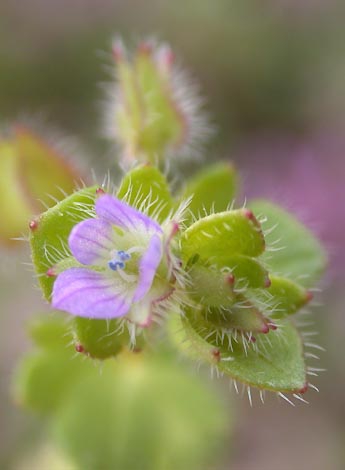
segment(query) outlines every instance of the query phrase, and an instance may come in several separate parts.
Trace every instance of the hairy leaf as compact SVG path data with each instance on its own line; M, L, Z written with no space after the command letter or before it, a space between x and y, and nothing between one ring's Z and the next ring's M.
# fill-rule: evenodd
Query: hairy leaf
M273 228L273 230L265 235L268 250L263 256L269 268L269 270L278 275L292 278L307 287L313 285L320 277L326 266L326 255L324 249L312 233L290 214L281 208L267 201L258 200L250 203L250 207L258 217L266 217L267 221L264 226L264 230L268 230ZM277 251L269 252L270 248L277 249Z
M224 259L230 256L235 255L258 256L265 250L265 241L259 224L251 212L245 208L240 210L230 211L211 215L199 220L190 226L184 233L181 239L181 250L183 259L187 262L192 257L198 254L201 259L205 259L216 264L222 264Z
M306 381L306 373L301 339L294 325L286 319L279 329L266 335L258 335L254 346L249 346L242 342L223 340L215 335L209 335L212 330L209 322L193 315L181 317L175 317L175 340L186 353L194 358L216 366L220 371L234 379L251 386L278 392L299 392L305 389Z
M129 204L140 210L141 205L148 208L147 214L151 216L157 214L157 218L161 223L167 217L173 206L172 199L166 179L160 171L155 167L151 165L142 165L135 168L125 175L117 194L118 199L124 199Z
M219 212L226 211L230 204L233 202L237 189L238 182L236 173L232 165L227 163L219 163L208 166L199 172L189 180L185 189L182 194L182 199L186 199L192 196L192 199L188 209L190 213L187 217L186 223L192 223L193 217L199 218L214 212Z

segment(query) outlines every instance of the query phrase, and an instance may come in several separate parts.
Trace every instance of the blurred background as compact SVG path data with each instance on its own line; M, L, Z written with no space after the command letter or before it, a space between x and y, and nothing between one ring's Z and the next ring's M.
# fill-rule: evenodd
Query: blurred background
M109 147L101 137L103 83L110 80L110 42L115 33L131 41L152 35L171 44L179 57L199 83L217 132L207 151L208 160L223 158L234 161L243 179L243 197L267 197L295 212L326 245L330 260L329 270L323 281L319 307L314 309L315 329L321 332L316 341L327 349L321 355L320 366L328 370L314 381L321 393L308 392L309 405L291 407L272 396L262 406L256 396L252 410L247 400L232 394L226 396L236 410L235 426L224 461L211 467L216 470L289 470L295 468L319 470L345 468L345 369L343 357L345 330L344 308L345 252L343 245L345 226L345 2L333 0L188 0L174 2L162 0L25 0L0 0L0 127L23 116L41 116L64 133L80 138L95 169L106 168L109 162ZM33 289L34 279L22 263L29 258L25 247L20 250L1 250L0 276L1 282L0 355L0 434L1 468L33 470L51 470L53 462L38 464L22 456L30 455L31 430L41 427L37 419L26 415L15 407L9 394L11 376L15 364L30 346L25 330L25 324L32 314L44 308L39 292ZM68 468L62 463L56 468Z

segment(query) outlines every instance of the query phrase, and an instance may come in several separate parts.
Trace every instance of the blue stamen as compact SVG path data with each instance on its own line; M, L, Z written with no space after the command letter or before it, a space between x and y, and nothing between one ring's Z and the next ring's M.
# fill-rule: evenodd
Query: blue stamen
M122 250L121 250L117 252L117 256L123 261L126 261L130 259L131 258L130 254L129 254L126 252Z
M117 269L124 269L125 267L125 261L127 261L132 257L128 253L122 250L119 250L111 261L108 262L108 267L114 271L117 271Z

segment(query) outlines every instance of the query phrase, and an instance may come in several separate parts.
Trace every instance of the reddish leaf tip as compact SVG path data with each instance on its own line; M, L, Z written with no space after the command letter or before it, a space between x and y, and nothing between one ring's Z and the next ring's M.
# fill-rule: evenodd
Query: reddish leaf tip
M246 218L252 222L255 227L260 228L261 228L260 224L251 209L245 208L244 210L243 208L243 213Z
M104 192L103 188L100 187L96 189L96 194L97 196L105 194L105 190Z
M254 215L252 211L249 209L243 209L244 216L250 220L254 219Z
M235 277L234 275L230 273L230 275L229 273L226 277L226 282L231 286L233 286L235 281Z
M34 231L35 230L38 228L38 221L34 219L29 222L29 226L30 230Z
M54 270L54 267L52 267L48 269L46 273L47 276L50 277L55 277L57 275Z
M85 351L84 346L83 348L82 344L78 343L75 346L75 348L76 352L80 353L84 353Z
M219 362L221 358L221 354L219 349L218 348L214 348L211 352L211 353L213 357L216 361L217 362Z
M298 393L303 394L307 392L308 388L308 383L304 383L306 384L298 391Z

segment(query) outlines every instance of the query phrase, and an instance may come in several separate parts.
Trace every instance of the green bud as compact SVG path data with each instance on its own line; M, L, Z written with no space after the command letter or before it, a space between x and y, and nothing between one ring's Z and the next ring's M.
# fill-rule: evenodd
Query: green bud
M119 144L123 152L123 158L128 161L138 160L156 162L168 154L175 155L185 151L188 147L195 148L195 141L202 140L209 134L207 130L206 121L200 109L200 101L194 90L174 63L174 57L170 47L164 44L158 45L151 41L142 42L132 54L125 50L121 41L116 39L113 46L113 54L116 64L116 71L117 83L109 94L109 101L106 111L106 133Z

